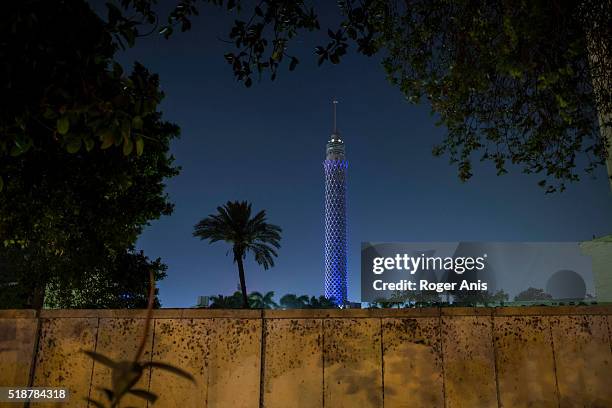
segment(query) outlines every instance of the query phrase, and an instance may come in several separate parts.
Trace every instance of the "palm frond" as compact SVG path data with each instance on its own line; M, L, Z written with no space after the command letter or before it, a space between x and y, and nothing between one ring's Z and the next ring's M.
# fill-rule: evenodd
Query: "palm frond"
M105 408L105 406L100 402L91 398L87 397L83 398L83 399L97 408Z
M128 392L139 397L147 400L152 403L156 403L155 402L158 398L159 397L155 394L143 389L132 389L128 391Z
M82 351L86 354L95 361L96 361L108 367L113 368L116 366L116 363L111 359L99 353L92 351L86 350Z
M96 387L103 392L109 401L113 401L113 399L115 396L114 392L109 389L101 387Z
M160 369L165 370L182 377L191 381L195 383L195 378L189 373L177 367L173 366L169 364L158 362L147 362L142 365Z

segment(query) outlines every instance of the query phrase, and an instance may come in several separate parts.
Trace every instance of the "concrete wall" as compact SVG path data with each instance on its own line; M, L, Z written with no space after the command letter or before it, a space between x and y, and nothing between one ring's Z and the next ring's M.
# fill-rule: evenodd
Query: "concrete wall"
M380 310L295 310L287 311L176 309L156 310L143 359L166 362L187 369L197 379L195 384L155 368L145 373L138 386L161 395L154 407L295 407L299 408L344 407L612 407L612 306L585 307L463 308ZM0 386L58 386L70 388L72 398L61 407L85 407L84 397L102 398L98 387L110 385L109 370L88 358L80 350L95 350L116 359L127 359L134 354L144 326L144 310L44 310L38 318L33 311L0 311ZM129 397L123 406L147 407L145 400ZM31 403L31 407L52 407L58 404ZM20 405L0 403L0 407L14 408Z

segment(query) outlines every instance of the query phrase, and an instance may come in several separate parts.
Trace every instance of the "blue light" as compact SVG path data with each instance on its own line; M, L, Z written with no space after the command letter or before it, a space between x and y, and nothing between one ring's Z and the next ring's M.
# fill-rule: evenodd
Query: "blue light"
M324 161L325 179L325 295L328 299L333 297L336 304L343 305L347 302L347 234L346 211L346 171L348 167L347 161L342 159L328 159Z

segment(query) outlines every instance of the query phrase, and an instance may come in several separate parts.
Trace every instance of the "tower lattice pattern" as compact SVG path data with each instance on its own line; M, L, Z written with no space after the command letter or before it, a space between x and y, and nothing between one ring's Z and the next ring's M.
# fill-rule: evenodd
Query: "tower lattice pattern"
M325 176L325 296L329 298L333 297L338 305L344 304L347 299L347 238L346 211L346 172L348 164L346 160L325 160L324 164Z

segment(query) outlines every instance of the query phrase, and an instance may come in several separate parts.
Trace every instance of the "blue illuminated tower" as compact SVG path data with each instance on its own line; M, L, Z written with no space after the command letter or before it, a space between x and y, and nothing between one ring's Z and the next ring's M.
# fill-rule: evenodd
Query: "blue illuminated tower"
M346 210L346 176L348 164L345 157L345 146L336 127L336 109L337 101L333 100L334 118L334 128L326 147L326 157L324 162L325 182L325 296L329 298L333 297L338 305L344 305L347 300L347 233Z

